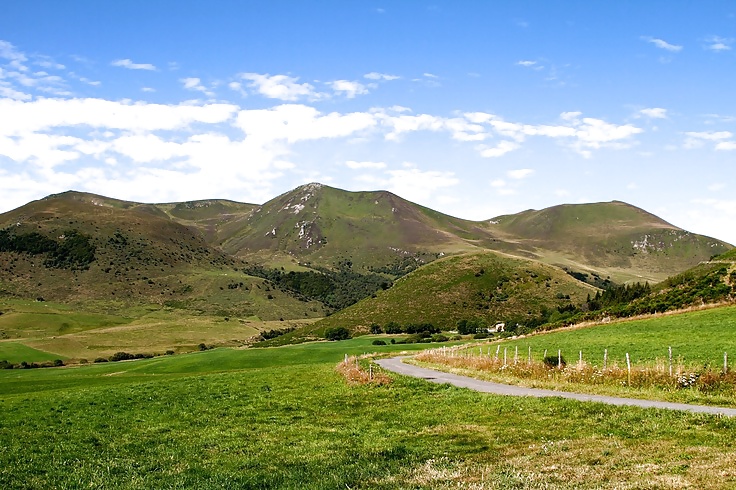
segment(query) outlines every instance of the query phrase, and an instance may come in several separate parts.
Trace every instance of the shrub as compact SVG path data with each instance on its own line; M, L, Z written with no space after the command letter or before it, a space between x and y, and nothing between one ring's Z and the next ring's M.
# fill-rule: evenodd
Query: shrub
M473 335L473 339L477 339L478 340L483 339L487 339L490 335L487 333L477 333Z
M175 353L175 351L171 350L167 350L165 353L165 355L169 356L170 355L174 355Z
M325 339L332 341L346 340L351 338L350 332L344 327L333 327L335 328L330 328L325 331Z
M382 330L381 326L375 323L372 323L370 327L370 333L373 334L378 334L382 333Z
M372 342L372 345L387 345L385 341L383 340L377 339Z
M205 343L202 343L198 344L198 350L201 351L205 351L209 349L207 345Z
M117 352L108 359L112 362L118 362L118 361L134 359L135 357L134 355L126 352L120 351L122 352Z
M56 367L64 366L64 364L62 360L60 359L56 359L53 361L53 365Z
M434 334L431 338L433 343L434 342L445 342L449 340L450 339L446 336L442 334Z
M108 359L103 357L99 357L94 360L94 363L101 363L108 362Z
M567 365L566 361L563 357L559 357L556 355L549 355L543 358L543 362L546 367L551 368L557 368L559 364L563 368Z

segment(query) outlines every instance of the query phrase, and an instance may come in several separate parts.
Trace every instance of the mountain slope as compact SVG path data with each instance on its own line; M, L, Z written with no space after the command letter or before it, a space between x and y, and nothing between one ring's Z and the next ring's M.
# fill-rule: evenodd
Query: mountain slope
M555 206L539 211L531 210L516 214L497 217L490 221L493 231L504 239L516 242L521 248L531 252L542 261L579 271L595 272L600 275L613 277L616 282L643 281L657 282L732 248L729 244L715 239L691 233L676 227L643 210L625 203L615 202Z
M199 230L176 222L157 206L116 200L90 194L67 192L38 200L0 216L0 294L82 304L100 309L115 309L150 303L227 316L256 316L266 319L318 317L324 314L321 304L302 301L284 292L271 290L267 281L238 272L239 262L209 245ZM75 247L65 252L71 239Z
M458 320L479 320L486 325L493 325L498 322L518 322L522 324L533 320L543 312L583 302L589 293L595 293L595 288L576 280L557 268L531 260L513 257L489 251L444 258L422 267L397 281L391 289L380 292L315 324L314 329L342 326L358 331L366 331L371 324L385 325L391 321L402 325L428 323L446 329L454 328Z
M473 243L493 240L482 224L455 218L416 205L388 192L348 192L318 184L308 184L278 197L255 209L250 216L236 220L228 225L233 234L222 243L223 250L237 256L258 255L266 260L275 257L289 257L292 261L330 267L342 260L349 260L359 267L385 267L406 257L460 252L477 249L479 244Z

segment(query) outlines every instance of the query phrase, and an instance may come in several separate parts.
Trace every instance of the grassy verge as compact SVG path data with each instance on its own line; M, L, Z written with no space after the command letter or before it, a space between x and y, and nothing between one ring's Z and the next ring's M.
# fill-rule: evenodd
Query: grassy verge
M420 362L427 366L489 380L525 386L607 395L736 407L736 370L731 363L726 375L723 370L723 352L736 356L736 307L720 308L554 332L490 344L478 344L460 351L420 356ZM550 369L541 362L545 355L555 359L560 351L567 362L566 369ZM626 360L627 352L632 366L630 377ZM673 352L670 374L669 347Z
M736 454L736 420L700 415L548 399L521 399L486 395L394 375L391 384L349 384L334 368L346 356L381 349L386 353L425 345L372 346L368 338L339 342L325 342L278 348L237 350L225 349L155 359L61 369L0 371L0 488L369 488L388 489L411 488L733 488L736 483L732 462Z

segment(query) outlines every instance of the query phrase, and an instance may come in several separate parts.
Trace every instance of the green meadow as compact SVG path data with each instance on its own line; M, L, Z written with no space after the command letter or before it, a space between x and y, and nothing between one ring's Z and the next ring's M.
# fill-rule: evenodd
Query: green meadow
M383 386L347 384L334 368L346 355L423 348L427 345L371 346L371 336L338 342L323 342L265 349L221 349L142 360L59 368L0 371L0 487L6 489L140 488L385 489L424 488L733 488L736 483L732 462L736 454L736 420L703 415L547 399L512 398L489 395L392 375L393 383Z

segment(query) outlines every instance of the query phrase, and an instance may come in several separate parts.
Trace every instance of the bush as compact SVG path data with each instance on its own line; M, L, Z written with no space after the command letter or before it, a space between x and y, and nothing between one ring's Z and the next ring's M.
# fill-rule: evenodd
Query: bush
M115 362L134 359L135 357L134 355L126 352L120 352L115 353L108 359L112 362Z
M431 338L433 343L434 342L445 342L449 340L450 339L446 336L442 334L434 334Z
M486 333L477 333L473 335L473 339L479 340L481 339L485 339L489 338L490 334Z
M53 361L53 365L56 367L64 366L64 364L62 360L60 359L56 359Z
M325 339L332 341L346 340L351 338L350 332L344 327L333 327L335 328L330 328L325 331Z
M563 369L566 365L566 361L563 357L559 357L559 359L557 355L549 355L543 358L543 362L545 366L551 369L556 368L560 365Z
M202 343L198 344L198 350L201 351L205 351L209 349L209 348L205 343Z
M170 355L174 355L175 353L175 351L171 350L167 350L165 353L165 355L170 356Z
M370 333L373 334L380 334L382 333L382 329L380 325L373 323L370 327Z
M377 339L372 342L372 345L387 345L385 341L383 340Z
M99 357L94 360L94 363L101 363L108 362L108 359L103 357Z

